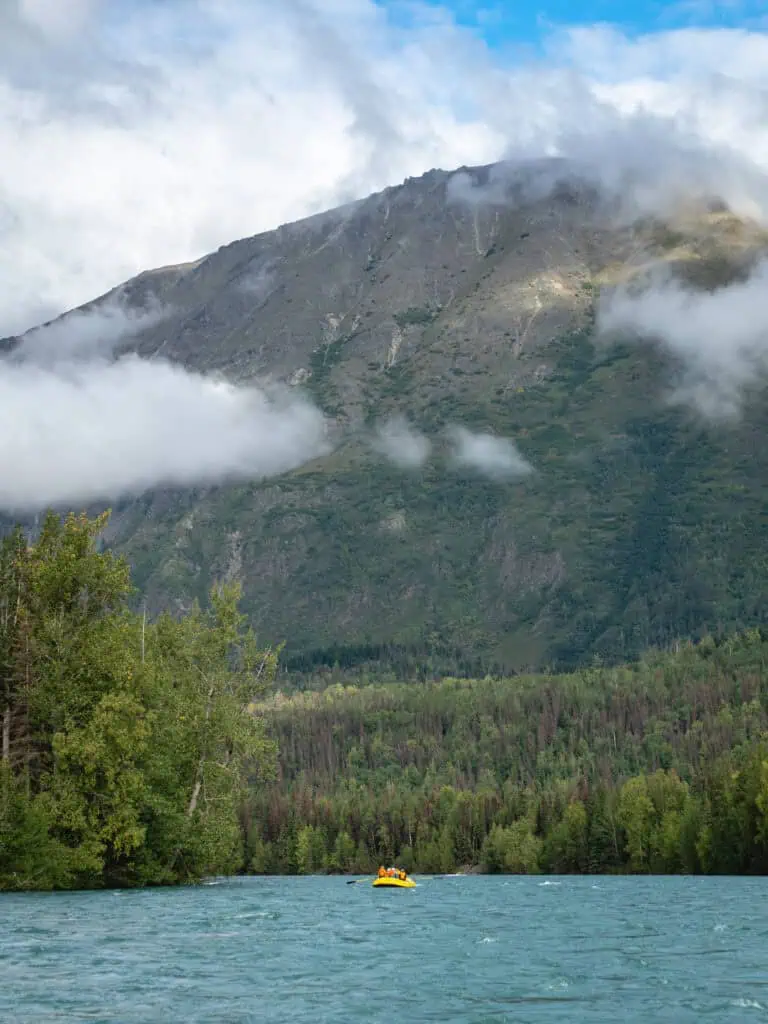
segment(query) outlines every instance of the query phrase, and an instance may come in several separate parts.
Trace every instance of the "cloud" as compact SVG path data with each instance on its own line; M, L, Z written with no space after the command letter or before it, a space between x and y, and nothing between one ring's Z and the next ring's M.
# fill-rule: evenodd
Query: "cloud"
M440 162L456 165L466 153L492 158L499 148L480 122L459 120L440 100L439 67L452 50L449 39L418 31L406 38L389 29L384 10L369 0L332 0L326 4L268 3L264 0L179 0L173 4L100 5L82 35L62 48L30 34L28 24L5 11L0 37L0 333L15 333L103 292L141 270L198 257L228 242L319 211Z
M379 4L369 0L176 0L171 4L0 0L0 333L16 333L93 297L146 268L192 260L230 241L324 209L432 168L560 156L619 198L630 192L641 207L714 190L745 211L766 217L768 38L759 32L714 30L659 33L631 39L607 27L557 31L545 40L543 59L512 64L503 50L490 51L444 9L429 4Z
M18 0L18 12L22 21L47 36L56 39L71 37L83 28L97 7L97 0L66 0L65 4L57 0Z
M331 450L333 441L322 413L299 393L285 389L268 393L255 387L239 387L218 378L191 373L167 362L129 355L114 359L115 346L163 317L162 308L127 312L113 299L87 312L73 313L22 337L17 347L0 363L0 508L12 512L32 511L50 505L70 505L118 498L157 486L214 484L236 479L254 479L283 473Z
M449 444L449 459L455 467L471 469L495 480L506 480L520 478L533 472L532 468L519 452L512 441L489 433L474 432L454 423L446 428ZM373 448L400 468L406 470L419 468L425 464L432 452L432 442L423 434L412 427L404 416L398 414L378 426L372 442Z
M452 459L456 466L473 469L490 478L500 480L521 478L530 474L533 470L531 466L518 451L515 445L511 440L486 433L474 433L460 426L453 426L448 429L453 448Z
M89 310L75 310L41 327L34 328L22 335L11 357L12 361L49 366L109 356L121 342L160 322L170 311L153 304L147 308L139 309L121 305L118 299L112 298Z
M396 416L380 425L372 442L375 450L382 454L397 466L404 469L413 469L421 467L427 460L431 451L431 443L425 436L412 428L404 417Z
M447 169L506 160L479 194L467 174L451 178L453 199L506 201L515 182L540 195L575 176L593 185L627 216L669 208L698 196L721 197L738 212L768 221L768 36L757 31L687 30L629 38L607 27L556 30L545 41L542 58L512 63L501 49L492 53L444 9L430 4L381 4L368 0L175 0L174 4L39 0L0 0L0 334L20 334L146 269L195 259L229 242L354 199L437 165ZM270 473L299 464L327 445L324 420L312 406L188 374L164 364L112 358L117 345L164 314L159 308L129 315L118 303L28 333L10 361L0 364L0 502L78 501L166 483L199 482ZM749 376L764 358L758 317L726 316L729 301L759 304L759 274L754 288L694 300L672 283L641 297L617 296L601 322L649 331L682 359L688 374L678 398L733 411ZM456 430L453 439L455 461L502 477L531 471L510 441ZM398 420L382 427L373 443L400 466L419 466L429 457L429 440ZM241 281L260 301L280 284L280 269L265 262Z
M0 367L0 507L10 511L26 511L54 504L73 504L120 497L160 485L214 484L233 479L253 479L287 471L329 450L323 418L315 407L297 397L272 402L260 391L190 373L166 363L153 363L131 356L111 363L74 365L65 370L15 365Z
M255 308L262 306L278 286L279 282L273 261L267 261L255 267L251 267L239 281L239 288L250 296Z
M672 279L656 282L638 293L621 287L604 297L598 312L598 331L604 335L625 335L659 344L679 360L683 370L683 381L673 394L673 400L691 404L709 419L732 419L740 413L746 388L768 370L768 264L768 259L758 264L748 279L710 292L695 291Z
M553 72L529 69L508 80L509 101L519 103L525 81L531 98L504 149L503 160L480 185L462 170L450 180L449 195L454 201L491 204L543 198L563 184L577 183L591 187L612 213L627 222L649 214L667 216L690 204L718 200L729 206L735 213L768 224L768 136L764 127L768 101L764 86L714 75L673 83L645 78L609 83L590 79L575 70ZM764 52L768 59L768 36Z

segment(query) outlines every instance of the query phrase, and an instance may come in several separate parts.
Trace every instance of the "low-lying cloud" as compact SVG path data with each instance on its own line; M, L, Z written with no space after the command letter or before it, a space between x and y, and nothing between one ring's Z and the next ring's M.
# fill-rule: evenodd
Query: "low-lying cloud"
M273 261L268 261L246 271L238 283L240 289L248 294L255 308L264 304L278 286L279 281Z
M623 286L608 294L601 304L598 314L598 330L605 336L627 336L661 345L681 362L684 378L673 394L674 400L691 404L710 419L732 419L740 413L746 389L768 371L768 264L767 260L758 264L748 279L708 292L692 289L670 278L636 293Z
M415 469L421 467L428 460L432 447L431 443L427 437L413 428L404 416L396 416L379 425L372 442L373 448L401 469Z
M71 505L118 498L162 485L190 486L266 477L288 471L332 449L324 415L305 398L290 390L271 393L190 372L164 361L142 359L133 354L112 359L114 344L160 313L126 315L114 306L61 320L26 337L10 357L0 361L0 508L14 512L32 511L49 505Z
M512 440L484 432L474 432L458 424L450 424L443 433L448 442L447 462L455 469L469 470L497 481L507 481L524 477L533 472L533 468L520 453ZM412 427L405 416L397 415L379 425L372 441L373 449L403 470L412 470L422 467L430 457L434 445L426 435Z
M738 215L768 225L768 166L722 139L712 138L703 119L671 118L646 107L624 109L594 91L577 85L577 95L567 95L570 83L559 79L551 88L563 94L549 99L555 110L573 110L573 117L549 122L546 146L542 147L542 136L512 142L481 184L463 169L450 177L447 194L450 200L476 206L540 201L566 185L588 190L613 219L627 224L648 215L667 217L695 204L721 203ZM548 156L542 160L542 148Z
M452 447L452 462L457 467L471 469L494 480L510 480L524 477L533 472L533 468L520 453L512 440L487 433L473 432L461 426L452 426L448 431Z
M48 324L30 330L21 337L12 357L14 361L43 366L52 366L78 361L86 361L110 356L120 343L159 323L169 314L170 310L154 304L147 308L137 309L123 306L116 299L106 301L90 310L75 310Z

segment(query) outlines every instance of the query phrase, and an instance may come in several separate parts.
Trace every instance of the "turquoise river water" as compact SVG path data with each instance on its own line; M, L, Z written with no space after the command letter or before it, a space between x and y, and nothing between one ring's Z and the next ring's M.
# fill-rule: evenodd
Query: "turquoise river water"
M377 891L367 884L347 885L345 878L235 879L186 889L0 896L0 1020L5 1024L105 1022L176 1024L364 1024L529 1022L533 1024L739 1022L768 1019L768 900L762 879L468 877L423 879L415 890Z

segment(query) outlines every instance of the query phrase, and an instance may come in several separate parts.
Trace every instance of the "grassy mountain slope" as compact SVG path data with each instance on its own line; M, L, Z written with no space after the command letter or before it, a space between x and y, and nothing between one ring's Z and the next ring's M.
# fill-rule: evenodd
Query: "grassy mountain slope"
M116 506L108 541L127 554L151 607L185 607L217 577L241 578L246 608L265 640L287 640L287 658L305 669L327 661L392 660L398 650L447 671L489 665L511 670L631 657L674 636L755 624L768 596L768 455L762 442L768 421L764 403L749 403L740 422L713 427L666 399L675 368L655 347L597 343L592 328L599 291L664 259L680 277L708 288L728 281L766 248L765 237L723 213L692 214L672 225L649 221L620 229L598 214L592 196L564 189L544 199L512 192L479 205L454 200L448 175L436 171L348 207L233 244L192 265L143 274L120 290L134 304L158 297L173 313L130 343L140 352L255 382L282 381L306 390L345 431L335 454L270 481L185 491L158 491ZM536 471L512 483L451 469L441 446L423 468L406 473L373 454L364 439L366 427L399 411L437 442L452 423L511 437ZM488 168L471 171L477 183L488 179Z

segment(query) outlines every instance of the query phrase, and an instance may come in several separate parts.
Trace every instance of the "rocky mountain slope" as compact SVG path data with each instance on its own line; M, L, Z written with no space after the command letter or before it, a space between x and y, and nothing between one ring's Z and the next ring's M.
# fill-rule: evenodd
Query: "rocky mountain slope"
M334 453L274 479L203 489L166 489L115 504L108 541L127 554L150 608L186 605L221 577L242 579L245 605L263 640L287 642L286 656L298 665L406 657L448 668L530 668L630 657L648 645L759 620L768 599L768 464L765 402L754 396L735 420L712 423L668 396L677 365L659 346L621 338L609 343L594 334L598 296L662 263L697 288L713 288L739 278L768 247L763 233L719 210L689 212L666 224L652 218L617 225L590 191L569 186L538 193L486 167L454 176L437 170L348 207L226 246L198 263L144 273L118 290L134 306L158 299L171 313L125 344L144 355L158 356L241 381L282 382L307 392L338 425ZM500 475L451 462L450 431L458 428L510 437L531 470ZM370 445L373 427L395 414L405 415L435 446L422 465L404 449L393 463Z

